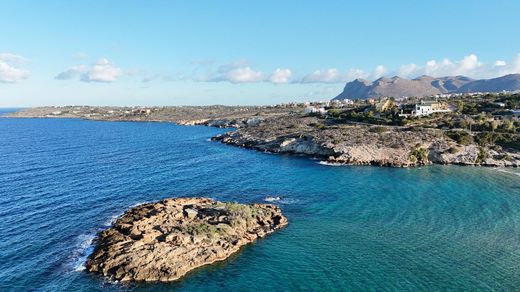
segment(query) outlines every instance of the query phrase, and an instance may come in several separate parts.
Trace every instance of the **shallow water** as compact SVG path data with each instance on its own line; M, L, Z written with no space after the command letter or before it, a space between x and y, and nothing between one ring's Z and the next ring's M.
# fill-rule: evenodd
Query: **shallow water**
M513 290L520 285L520 177L517 170L450 166L436 166L408 169L365 167L330 167L309 159L261 153L210 142L208 138L224 130L204 127L186 127L165 123L100 122L67 119L0 119L0 290L87 291L108 289L146 291L283 290ZM273 202L281 207L291 223L288 227L243 249L235 256L223 262L196 270L176 283L126 285L106 282L102 278L87 274L81 267L91 248L90 243L94 235L130 206L173 196L206 196L218 199L245 202L263 202L266 197L281 197Z

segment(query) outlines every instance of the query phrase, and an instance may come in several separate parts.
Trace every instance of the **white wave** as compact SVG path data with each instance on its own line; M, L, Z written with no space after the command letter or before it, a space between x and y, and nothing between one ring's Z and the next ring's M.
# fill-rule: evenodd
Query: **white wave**
M120 214L113 215L102 224L107 227L113 226L112 225L117 219L118 218L122 215L124 214L122 213L118 213Z
M319 161L318 164L329 166L345 166L345 164L340 163L336 163L325 161Z
M274 202L279 201L282 199L278 196L269 196L265 198L264 197L264 201L269 202Z
M509 170L505 168L495 168L496 171L499 172L520 176L520 172L516 171Z
M79 272L85 270L85 264L88 257L93 251L93 245L92 245L95 235L93 234L83 234L77 237L77 241L78 243L76 247L73 252L72 261L72 269Z
M279 196L269 196L265 198L264 197L264 201L272 203L277 203L286 205L287 204L293 204L299 202L299 200L297 199L287 198L283 198Z
M279 203L284 204L294 204L299 202L299 200L298 199L286 198L287 199L283 199L279 201Z

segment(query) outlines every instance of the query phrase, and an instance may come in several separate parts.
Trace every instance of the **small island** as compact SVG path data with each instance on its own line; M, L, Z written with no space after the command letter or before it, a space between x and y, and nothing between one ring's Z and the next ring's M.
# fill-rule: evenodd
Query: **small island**
M112 280L125 281L167 282L177 280L193 269L225 259L239 250L241 246L263 237L287 225L288 221L277 206L268 204L253 204L225 203L206 198L172 198L153 203L146 203L130 209L117 219L110 228L99 233L96 242L95 250L89 257L86 264L87 271L105 276Z

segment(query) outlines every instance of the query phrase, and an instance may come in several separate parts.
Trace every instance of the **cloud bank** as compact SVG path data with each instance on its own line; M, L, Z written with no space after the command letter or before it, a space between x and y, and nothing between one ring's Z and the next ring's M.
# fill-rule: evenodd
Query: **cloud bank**
M29 61L21 56L9 53L0 53L0 83L16 83L28 78L30 73L29 71L22 68L20 66Z
M196 81L209 82L229 82L235 84L248 83L267 82L275 84L282 84L289 83L292 76L292 73L290 69L282 68L277 68L270 74L264 74L263 72L256 70L251 67L244 61L241 61L219 66L217 70L207 75L196 78Z
M423 75L428 75L434 77L454 76L461 75L479 79L486 78L493 78L509 74L520 74L520 53L509 62L500 59L490 63L481 62L475 53L463 57L462 59L453 61L447 58L440 60L430 60L421 66L414 63L401 65L398 69L389 71L382 65L377 66L374 70L368 72L360 69L350 69L343 72L335 68L317 70L311 73L306 75L295 83L344 83L359 78L374 80L384 76L393 76L395 75L406 78L414 78Z
M77 78L79 77L79 80L85 82L104 82L106 83L116 81L120 77L124 75L123 70L119 68L112 64L109 60L105 58L100 58L97 62L90 66L83 65L79 65L71 67L55 76L55 79L60 80L67 80Z
M371 79L376 79L382 77L387 69L383 65L379 65L371 72L366 72L360 69L351 69L345 72L341 72L338 68L323 69L317 70L311 73L306 75L300 80L295 83L344 83L358 78Z

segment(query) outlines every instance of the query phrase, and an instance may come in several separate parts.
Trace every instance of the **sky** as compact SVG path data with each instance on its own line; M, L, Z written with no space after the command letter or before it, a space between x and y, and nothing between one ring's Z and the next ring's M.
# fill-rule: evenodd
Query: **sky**
M464 75L475 78L491 78L513 73L520 73L520 45L518 15L520 11L520 1L509 0L471 1L414 1L410 0L378 1L295 1L288 0L236 1L230 0L214 1L56 0L0 0L0 107L20 107L50 105L203 105L217 104L238 105L266 104L330 99L340 93L346 82L359 78L372 80L397 75L402 77Z

